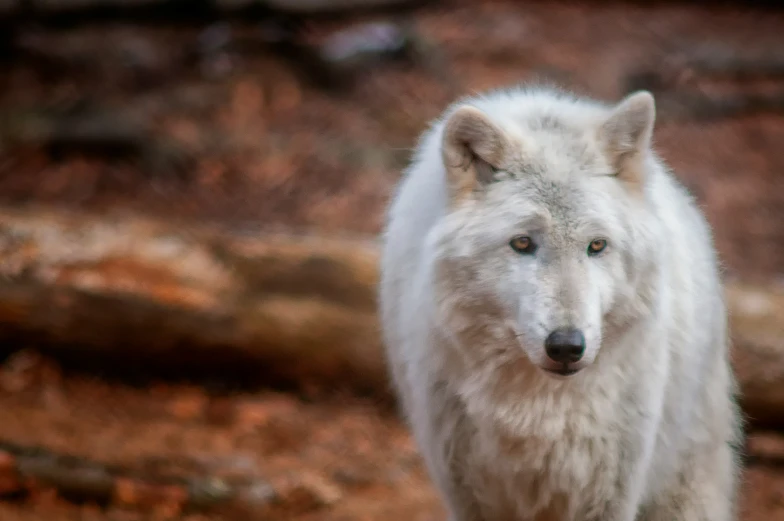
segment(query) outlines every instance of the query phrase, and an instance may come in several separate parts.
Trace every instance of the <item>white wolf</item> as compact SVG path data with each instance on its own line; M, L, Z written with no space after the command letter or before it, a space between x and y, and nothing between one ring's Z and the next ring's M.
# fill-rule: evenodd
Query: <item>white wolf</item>
M451 521L727 521L735 518L741 421L734 400L735 382L729 362L726 315L717 260L708 226L694 202L651 149L656 107L652 94L640 90L612 106L545 87L495 91L456 102L424 135L390 209L384 241L380 305L392 381L428 469L446 504Z

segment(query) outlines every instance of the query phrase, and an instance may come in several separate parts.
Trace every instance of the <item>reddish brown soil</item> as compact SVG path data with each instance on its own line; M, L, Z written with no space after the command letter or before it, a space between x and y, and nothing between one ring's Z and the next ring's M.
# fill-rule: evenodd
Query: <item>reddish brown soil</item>
M423 475L415 448L405 430L389 413L381 412L375 404L355 398L307 400L272 392L210 396L203 388L180 385L161 385L140 389L106 383L92 377L62 377L53 363L37 358L22 371L4 370L0 375L0 414L2 439L20 444L45 446L49 450L81 456L104 463L128 467L156 458L184 466L193 461L203 468L229 469L275 490L283 502L266 514L272 519L322 520L435 519L439 507ZM0 503L1 519L69 519L147 519L143 513L112 506L105 511L93 505L72 506L43 492L22 503ZM215 515L204 519L247 519Z
M609 99L623 95L625 74L666 65L688 79L677 63L700 47L752 57L783 46L784 13L675 6L654 8L502 1L455 1L417 11L414 30L433 48L428 65L379 64L364 74L353 88L333 96L301 80L282 59L267 53L230 53L212 58L232 62L233 72L211 79L183 57L199 35L198 29L114 25L26 35L63 69L55 73L30 59L4 64L0 70L0 114L35 107L62 107L84 98L117 108L150 122L156 136L170 138L193 159L184 182L137 162L115 162L84 156L53 159L37 147L0 147L0 201L10 203L41 202L94 209L125 208L161 214L174 219L203 219L259 228L312 227L331 232L377 233L383 208L419 131L458 94L539 77L564 81L575 89ZM47 368L22 379L6 366L0 374L0 439L87 457L100 462L133 465L144 459L198 460L204 465L237 465L244 473L272 486L286 500L268 518L298 521L436 521L444 518L408 435L393 415L357 398L302 398L265 391L210 399L204 389L171 384L140 388L80 375L62 374L48 362L36 362ZM662 120L656 132L659 149L698 198L715 229L717 244L730 274L768 280L784 273L784 117L770 113L708 121ZM757 434L751 448L764 456L745 473L743 512L744 521L784 521L784 437ZM164 518L167 512L147 513L128 508L77 505L44 491L16 501L0 502L1 520L134 520ZM151 58L136 70L123 65L116 49L138 43L152 49ZM340 23L314 25L310 38L316 42ZM192 515L188 519L231 519L223 515ZM250 37L256 31L250 23L235 32ZM707 94L717 87L697 84Z
M272 392L215 395L195 386L161 384L141 389L87 377L63 376L52 362L37 357L21 371L5 367L0 374L0 431L4 440L88 458L103 463L137 468L141 462L164 460L171 466L223 469L275 490L281 502L265 514L265 519L301 521L434 521L443 519L441 507L424 474L414 444L392 412L384 412L370 402L353 397L308 399ZM745 474L743 509L745 521L772 521L784 516L784 438L774 434L752 434L749 445L756 462ZM0 503L0 518L7 520L131 520L176 518L177 513L132 509L119 506L75 505L59 499L44 489L23 501ZM245 515L183 514L183 518L192 520L253 519Z

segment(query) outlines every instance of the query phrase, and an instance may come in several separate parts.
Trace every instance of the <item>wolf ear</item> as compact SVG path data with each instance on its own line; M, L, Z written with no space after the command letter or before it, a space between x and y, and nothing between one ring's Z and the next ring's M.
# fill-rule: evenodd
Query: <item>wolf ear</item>
M655 102L652 94L647 91L638 91L627 96L615 107L610 115L599 127L599 138L612 165L615 169L619 178L634 182L641 182L644 172L640 162L650 147L655 119Z
M493 181L496 169L502 168L504 160L509 151L509 140L505 133L477 108L467 105L459 108L450 116L445 125L442 143L442 156L447 173L448 181L453 193L457 195L468 193L477 187L485 185Z

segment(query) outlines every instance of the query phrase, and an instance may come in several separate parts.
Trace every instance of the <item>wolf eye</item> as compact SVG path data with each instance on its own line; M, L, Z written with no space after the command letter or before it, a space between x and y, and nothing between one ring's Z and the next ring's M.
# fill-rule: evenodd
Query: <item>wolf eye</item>
M526 236L517 236L512 238L509 244L510 246L515 252L523 254L530 254L535 253L536 247L531 238Z
M596 255L602 252L607 246L607 241L603 239L594 239L589 245L587 251L588 255Z

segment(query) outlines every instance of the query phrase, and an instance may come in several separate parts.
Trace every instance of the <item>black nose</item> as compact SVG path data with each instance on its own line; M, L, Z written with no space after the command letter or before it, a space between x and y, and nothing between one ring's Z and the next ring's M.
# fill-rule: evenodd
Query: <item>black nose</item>
M585 350L585 339L583 334L580 330L572 328L562 328L554 331L545 339L545 350L548 357L556 362L565 364L578 362L582 357Z

